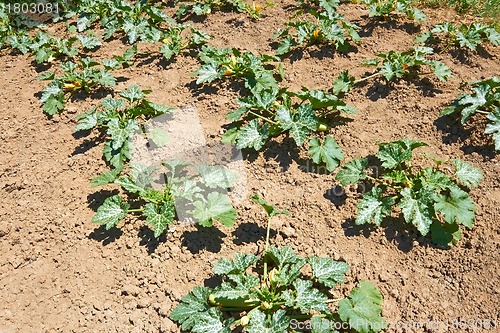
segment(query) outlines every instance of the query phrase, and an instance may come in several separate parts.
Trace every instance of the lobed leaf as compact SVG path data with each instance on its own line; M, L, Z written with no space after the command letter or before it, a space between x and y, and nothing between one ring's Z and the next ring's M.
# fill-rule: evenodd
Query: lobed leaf
M386 198L382 197L382 189L378 187L373 187L370 192L365 193L361 201L357 205L357 216L355 222L358 225L374 222L377 226L380 226L384 218L390 214L392 210L392 207L395 203L394 199L391 197Z
M331 172L338 166L340 161L344 160L344 155L340 147L332 136L328 135L322 143L318 138L314 138L309 141L310 146L308 151L314 163L318 164L322 162L326 164L327 170Z
M376 287L368 281L361 281L356 288L353 289L348 297L338 302L338 313L342 321L349 323L350 327L361 333L366 333L379 332L385 327L385 323L381 315L382 296Z
M451 162L454 164L456 170L455 173L455 177L463 184L469 188L477 187L479 183L484 177L480 170L465 162L459 159L455 159Z
M349 267L347 263L339 261L335 261L330 258L321 258L312 256L314 257L308 257L308 261L311 266L313 273L313 277L319 282L330 288L334 287L337 283L341 283L345 282L344 274L348 271Z
M92 219L92 223L94 223L106 226L106 231L117 225L122 219L126 217L128 210L130 206L127 202L123 201L123 198L118 195L116 195L106 198L102 205L98 208L96 213Z
M368 166L368 158L358 158L351 161L342 167L342 169L338 172L336 176L336 180L340 181L342 185L355 184L362 180L366 179L366 175L365 170Z

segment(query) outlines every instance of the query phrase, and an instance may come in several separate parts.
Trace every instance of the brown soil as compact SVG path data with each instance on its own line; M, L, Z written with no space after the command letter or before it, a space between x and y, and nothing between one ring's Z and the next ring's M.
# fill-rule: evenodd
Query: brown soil
M263 246L265 219L259 207L247 200L238 206L239 219L232 229L198 229L192 226L177 227L175 232L156 240L142 221L132 221L108 232L89 223L95 208L115 187L92 189L88 180L107 168L100 159L102 147L93 137L73 137L74 115L84 111L96 101L90 99L70 103L66 111L50 120L43 114L35 94L43 88L29 57L3 52L1 56L0 178L0 332L178 332L177 326L168 319L169 312L194 285L209 283L211 265L220 258L233 256L235 252L257 253ZM279 206L290 210L294 216L276 218L273 223L276 244L288 244L301 254L343 258L351 267L347 277L351 288L357 280L366 279L375 283L384 296L383 314L387 321L423 322L441 321L440 328L431 332L473 332L472 328L457 329L445 328L444 323L456 320L499 320L500 298L499 272L500 160L494 153L491 139L483 135L480 122L462 127L447 120L436 120L441 109L454 99L463 83L499 74L500 50L486 45L481 53L446 53L435 56L450 67L455 75L444 84L433 77L399 82L389 86L373 80L348 95L348 101L359 109L353 120L330 130L346 153L346 160L376 152L376 141L390 141L404 136L425 141L430 146L419 150L444 159L461 158L481 169L486 178L471 194L477 205L477 219L473 231L466 231L458 246L447 250L438 248L394 217L381 228L359 228L353 222L358 194L353 188L343 194L333 176L302 171L309 170L285 138L269 144L263 153L248 155L246 161L250 193L256 191ZM372 69L358 66L376 53L409 48L419 29L404 20L368 23L365 7L356 5L342 5L341 10L348 18L362 26L362 44L353 52L343 55L316 49L294 54L294 61L285 60L286 84L297 90L302 86L327 89L342 70L349 69L357 78ZM192 72L199 66L192 57L180 57L170 65L157 60L120 71L127 80L118 85L119 90L134 82L153 91L150 100L179 107L194 103L200 112L208 138L217 140L227 112L234 106L237 93L223 86L215 93L193 90ZM269 39L293 11L278 0L262 20L254 22L243 14L215 13L196 25L214 36L212 44L270 53ZM428 10L429 24L446 20L459 21L468 20L451 12ZM98 50L98 55L119 52L127 48L116 41Z

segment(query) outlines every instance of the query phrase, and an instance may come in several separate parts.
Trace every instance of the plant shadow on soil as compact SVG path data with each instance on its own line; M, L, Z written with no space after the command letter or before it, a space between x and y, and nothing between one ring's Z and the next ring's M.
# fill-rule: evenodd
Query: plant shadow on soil
M385 18L378 18L374 17L370 18L365 15L362 19L365 24L359 25L361 29L358 33L361 38L366 37L371 37L375 29L386 30L401 30L411 35L415 34L421 30L417 23L411 21L401 22L402 17L400 16L395 19L391 17Z
M380 78L371 83L371 85L369 81L360 83L360 87L364 87L368 86L365 96L374 102L380 99L388 97L391 91L395 91L399 88L394 87L392 82L387 82L384 78ZM402 78L401 80L408 84L412 84L421 92L423 96L428 97L433 97L443 92L442 90L436 88L433 82L427 77L418 78L417 76L413 78ZM364 74L367 76L373 74L368 72Z
M92 149L101 145L105 141L106 137L106 133L101 131L100 133L89 138L88 138L91 134L92 130L88 130L84 131L79 131L72 134L73 137L78 140L85 138L78 146L76 146L71 155L72 156L83 154Z
M234 244L239 245L252 243L256 243L260 240L264 240L266 235L266 229L260 226L255 223L249 222L240 223L233 233L234 238ZM271 228L270 233L270 237L273 238L277 235L277 232Z
M223 239L228 236L216 227L204 227L196 225L196 231L185 231L182 236L182 246L186 247L191 253L196 254L204 250L214 253L220 252L222 248Z
M486 119L479 117L472 117L466 125L461 124L459 119L453 115L449 115L435 119L434 124L443 134L442 139L442 143L445 144L460 143L460 149L466 154L476 153L480 155L485 159L491 160L496 157L494 146L492 139L485 134L483 132L486 125Z
M366 238L370 238L371 234L380 228L383 228L384 235L388 242L394 242L399 250L404 253L407 253L411 251L415 245L415 240L421 246L436 249L446 250L450 247L435 244L430 240L430 235L425 236L421 236L416 228L412 225L408 224L400 217L389 216L385 218L380 227L373 224L365 225L355 225L355 218L347 218L342 224L345 236L348 237L362 236Z

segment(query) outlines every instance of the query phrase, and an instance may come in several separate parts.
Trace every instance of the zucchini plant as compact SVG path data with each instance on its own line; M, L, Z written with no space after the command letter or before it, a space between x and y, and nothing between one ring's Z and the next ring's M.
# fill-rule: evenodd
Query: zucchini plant
M254 2L250 5L242 0L176 0L175 3L181 3L175 14L177 18L183 19L192 15L201 16L207 15L215 11L226 10L232 10L241 13L247 13L254 19L259 19L262 10L262 6Z
M254 195L253 199L264 208L268 216L265 248L261 256L237 253L234 259L223 259L214 265L213 272L222 277L222 283L214 288L197 286L183 298L170 314L171 319L179 323L182 330L195 333L218 333L245 332L249 333L272 332L297 332L296 328L305 323L312 328L312 332L333 332L334 324L340 321L346 324L355 331L365 333L381 331L385 324L381 314L382 296L376 287L368 281L360 281L346 298L336 299L331 298L330 290L339 284L346 282L344 275L349 268L348 264L325 257L310 256L305 258L299 256L288 246L275 247L269 245L270 224L273 216L289 213L278 209Z
M278 62L279 58L267 55L261 55L257 56L252 53L247 51L243 52L233 48L215 48L207 45L203 45L198 57L202 64L201 66L194 74L198 76L196 83L199 84L207 83L226 78L237 79L241 78L245 81L245 86L253 92L256 92L265 89L269 89L278 90L278 83L274 76L274 66L271 62ZM284 74L280 63L276 71L283 78Z
M345 51L350 47L349 40L358 43L361 39L357 32L361 28L347 20L343 17L345 16L335 11L339 3L323 0L318 2L318 9L300 10L297 15L303 13L307 13L309 18L310 16L315 20L303 19L298 21L286 22L288 28L280 30L272 37L279 40L276 55L284 55L290 52L293 48L300 47L306 47L319 44L332 45L336 50Z
M426 21L426 15L420 10L412 6L412 0L360 0L365 4L369 5L369 17L387 17L395 13L400 13L405 15L417 22Z
M343 166L335 178L344 185L354 184L365 182L372 188L365 192L357 205L358 210L355 222L358 225L373 223L380 226L386 216L390 215L394 207L398 207L402 212L405 222L414 225L421 235L426 236L430 231L432 239L435 243L447 245L455 245L461 237L459 225L463 225L470 229L474 226L476 208L468 192L472 188L478 185L483 176L481 172L467 163L459 159L453 159L454 173L450 168L441 166L443 162L438 160L434 160L436 167L415 168L412 164L413 149L428 145L424 143L404 138L400 140L388 143L379 143L379 150L376 157L382 168L375 174L369 171L368 158L357 158Z
M387 81L401 78L405 76L421 76L433 73L439 80L445 82L452 75L451 71L447 65L440 61L428 59L428 56L433 54L434 50L430 47L416 46L412 50L406 51L400 53L396 51L390 51L384 54L377 54L377 58L365 62L364 65L373 66L379 66L380 63L379 71L367 77L362 79L363 81L378 76L384 76ZM430 67L431 72L419 72L422 66Z
M406 51L401 53L394 51L390 51L385 54L378 54L377 58L365 61L363 64L369 66L378 66L379 71L360 79L356 79L345 70L334 80L332 90L336 94L349 92L356 84L382 76L389 82L407 77L416 76L422 76L430 74L434 74L439 80L445 82L452 75L451 71L447 65L440 61L428 59L427 55L432 55L434 51L429 47L417 46L412 50ZM421 72L423 66L431 68L432 72Z
M181 53L182 51L187 50L198 49L210 39L210 36L202 31L197 29L190 25L186 24L178 24L165 30L161 38L162 46L160 52L165 60L170 60ZM185 30L189 31L189 36L184 36L182 35Z
M78 3L74 12L68 14L67 17L78 14L79 16L76 21L77 31L82 32L95 25L98 21L104 30L103 39L108 40L113 37L117 37L126 36L130 44L134 44L138 41L153 42L157 42L161 36L161 28L163 24L174 24L173 20L163 13L160 7L153 6L150 1L145 0L141 0L130 2L123 0L83 0Z
M111 74L107 68L102 68L96 67L101 64L89 57L87 58L81 58L78 63L70 61L62 63L60 66L63 72L61 76L55 76L56 71L42 73L38 78L40 80L51 80L48 86L43 89L41 93L40 102L43 103L43 110L49 115L53 115L63 110L67 99L78 92L83 91L88 94L96 91L100 89L113 88L116 84L116 78Z
M351 114L357 111L345 103L342 99L323 90L310 90L304 87L298 92L291 92L284 88L278 91L264 90L238 100L239 108L229 113L227 117L231 122L222 137L223 142L236 144L237 148L241 149L248 148L256 150L261 150L270 138L286 133L292 137L297 146L303 146L309 137L309 153L315 163L325 162L328 170L333 171L344 157L341 149L332 136L326 136L323 142L311 135L315 132L327 132L330 124L343 113Z
M495 150L500 151L500 78L495 76L488 79L472 82L471 86L473 93L460 95L453 103L441 112L440 117L459 113L461 125L465 123L474 115L486 117L489 120L484 133L491 134L495 144Z
M37 64L46 63L50 63L57 59L65 58L68 59L72 59L78 52L78 48L74 45L77 40L78 39L73 37L68 39L51 36L42 31L38 31L38 33L32 38L27 34L19 36L13 35L8 38L8 42L11 48L17 50L23 54L29 53L34 56ZM101 43L91 37L80 35L80 39L82 39L82 45L94 48L100 45Z
M104 146L103 154L104 158L113 168L119 170L109 172L104 175L94 179L95 185L100 185L113 180L112 175L117 175L124 166L125 162L130 158L130 137L140 131L140 127L144 121L173 110L173 108L152 102L145 98L152 91L140 89L138 85L132 85L120 93L121 99L109 98L104 99L99 106L95 107L88 111L77 116L78 123L75 128L75 132L96 129L106 133L107 140Z
M471 25L463 24L458 26L450 22L445 22L436 25L430 30L418 36L414 41L418 43L423 43L427 45L434 45L436 44L443 45L444 50L448 50L452 47L467 47L470 51L475 51L479 45L488 40L493 46L500 46L500 33L493 27L476 22L469 24Z
M196 172L186 173L188 164L177 161L171 161L171 163L164 163L163 168L152 166L146 166L135 164L131 165L128 175L115 179L114 183L120 185L123 191L127 194L126 198L120 195L116 195L106 198L92 219L92 223L104 225L107 230L114 227L121 221L131 214L145 218L146 223L153 228L155 238L159 237L168 227L174 223L176 218L195 221L202 227L211 227L216 221L228 227L233 225L237 217L237 213L233 206L229 197L224 191L230 186L235 177L227 168L220 166L199 165Z

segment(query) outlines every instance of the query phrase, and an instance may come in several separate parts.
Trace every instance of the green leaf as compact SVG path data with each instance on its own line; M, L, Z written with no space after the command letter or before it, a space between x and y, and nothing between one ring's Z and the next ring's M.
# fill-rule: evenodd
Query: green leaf
M250 89L253 94L257 94L262 91L267 90L271 90L274 92L278 92L278 84L272 72L265 70L260 70L258 71L252 70L256 74L253 76L250 75L245 77L245 86Z
M490 87L487 85L481 85L477 87L473 87L475 94L466 95L462 97L462 98L458 100L458 105L462 106L463 108L461 112L461 123L463 124L467 121L469 117L476 113L478 109L486 104L487 102L488 93L490 92Z
M344 155L340 147L332 136L328 135L322 144L318 138L314 138L309 141L310 146L308 151L314 163L318 164L322 162L326 163L327 170L331 172L339 165L339 161L341 161L344 159Z
M92 109L82 114L77 116L76 118L78 122L74 130L76 132L80 131L89 130L93 128L97 125L97 117L96 108L92 108Z
M237 175L225 167L217 165L207 165L204 164L197 166L198 173L199 173L203 180L203 184L208 187L213 189L218 188L225 189L229 189L232 185L237 179Z
M370 192L365 193L361 201L357 205L357 216L355 222L358 225L369 223L373 220L376 225L380 226L383 220L386 216L390 215L393 206L395 202L392 197L382 197L382 189L378 187L373 187Z
M115 87L116 85L116 78L110 73L102 69L96 77L96 82L98 82L101 86L106 87Z
M213 63L209 63L201 66L195 73L198 77L196 81L196 84L206 83L205 82L209 83L213 81L222 77L219 73L217 69L217 64Z
M248 315L250 319L249 325L244 328L247 333L277 333L286 332L290 325L290 320L285 311L280 309L273 313L273 314L268 321L266 314L257 309L252 311Z
M455 177L463 184L469 188L477 187L479 183L484 177L480 170L465 162L459 159L455 159L451 162L454 164L456 170L455 173Z
M100 46L102 46L102 44L100 41L93 37L79 34L79 35L76 36L82 45L82 47L88 50L92 50Z
M211 292L211 289L205 287L195 286L191 292L182 298L180 303L174 308L170 315L170 318L175 321L180 323L182 330L188 330L192 329L195 325L199 318L200 313L206 312L211 308L207 301L209 296Z
M259 197L257 193L254 193L251 197L254 202L255 202L264 208L269 218L271 218L277 215L283 214L284 215L290 215L290 212L286 210L281 210L277 209L274 205L270 204Z
M206 199L202 198L194 203L193 217L198 220L199 224L205 227L211 227L215 221L220 221L225 227L231 227L234 223L237 217L237 212L233 207L228 196L217 192L211 192Z
M239 135L239 130L237 127L233 127L233 128L228 129L223 133L221 137L221 141L222 143L226 143L235 144Z
M486 127L485 133L488 134L493 134L493 139L495 143L495 149L500 152L500 108L497 108L495 112L488 114L487 117L492 122L491 124L487 124Z
M243 273L252 265L257 262L259 258L252 254L246 254L236 253L234 260L225 258L221 259L218 263L213 266L213 270L215 274L222 275L235 274L239 274Z
M137 194L141 192L144 188L144 187L139 186L129 177L124 177L113 180L115 181L113 182L119 185L128 192Z
M279 44L277 48L276 53L278 55L283 55L289 52L290 52L291 47L295 45L295 43L292 37L288 36L282 40Z
M269 136L269 132L267 124L266 124L261 127L259 126L259 122L257 119L253 119L245 126L240 129L236 141L238 149L248 148L252 148L257 151L261 149L265 144Z
M142 99L146 96L145 95L144 91L139 88L139 86L134 84L129 87L125 90L120 93L120 96L126 99L131 103L138 100Z
M462 224L471 229L473 226L475 218L475 211L476 211L474 203L467 192L464 191L457 187L451 187L449 196L441 195L438 196L434 205L434 209L439 212L442 213L446 221L451 224L454 223Z
M298 146L302 146L302 145L311 131L316 131L318 124L318 122L311 104L301 104L296 113L292 114L290 110L284 107L277 110L276 120L281 121L280 125L284 130L288 130Z
M349 76L348 70L344 70L337 79L333 82L333 86L332 90L333 94L337 95L342 92L343 93L347 93L351 90L354 85L355 78L353 76Z
M152 226L154 231L154 237L157 238L165 231L169 224L171 224L174 222L175 214L175 208L172 201L168 203L165 203L159 206L152 203L147 203L145 206L144 214L146 217L146 223Z
M111 136L111 148L115 150L120 149L124 144L135 132L139 130L139 128L135 120L130 119L125 122L120 122L119 118L112 118L108 123L107 134Z
M368 281L361 281L356 288L353 289L348 297L338 302L338 313L342 321L349 323L350 327L361 333L369 333L381 331L386 325L381 315L382 305L382 296L376 287Z
M289 290L283 291L283 297L288 307L298 307L301 311L305 313L309 313L313 310L319 311L323 313L329 313L328 307L325 302L328 298L325 294L321 293L318 289L312 288L313 282L309 280L298 279L292 282L296 292L292 292Z
M117 195L110 197L106 198L102 205L98 208L96 213L92 219L92 223L94 223L106 226L106 231L117 225L121 220L125 218L128 212L130 205L125 201L123 201L123 198Z
M168 135L164 129L157 127L154 128L148 132L148 135L154 144L158 147L162 147L168 144L170 140Z
M428 145L424 142L403 138L403 139L396 141L388 143L379 143L379 151L376 156L382 161L382 166L386 168L391 169L398 167L402 162L410 162L412 158L412 152L415 148Z
M431 231L431 238L434 243L442 245L452 246L456 245L461 238L462 234L459 225L455 223L449 224L450 223L442 224L436 220L431 226L430 233Z
M366 179L366 175L365 170L368 166L368 158L357 158L344 165L341 170L337 173L336 180L340 181L342 185L355 184L362 180Z
M207 311L200 313L197 317L197 321L193 327L191 332L198 333L232 333L229 322L223 322L222 316L222 312L217 308L212 307Z
M65 108L65 104L64 100L64 96L61 92L61 94L53 96L48 97L48 99L44 102L43 107L43 111L49 115L54 115L58 113Z
M412 223L424 237L428 233L432 222L432 208L434 189L427 187L416 192L409 188L404 188L400 193L402 197L399 206L403 213L404 218L407 223Z
M105 172L98 176L91 179L92 188L93 187L95 187L105 185L114 182L116 179L120 174L122 170L121 168L116 168Z
M313 277L319 282L332 289L337 283L342 283L346 281L344 275L348 271L349 267L347 263L339 261L335 261L329 258L321 258L312 256L308 258L308 261L311 266L313 273Z
M269 255L271 259L275 262L279 269L283 268L286 264L294 264L301 261L300 257L296 255L292 248L289 246L284 246L278 247L272 246L268 251L266 255Z
M46 87L41 91L41 95L40 102L44 103L45 102L51 97L56 96L61 96L63 92L56 82L52 82Z
M439 80L443 82L446 82L448 78L452 75L452 73L449 67L443 63L439 61L434 61L433 63L432 61L432 66L434 73Z

